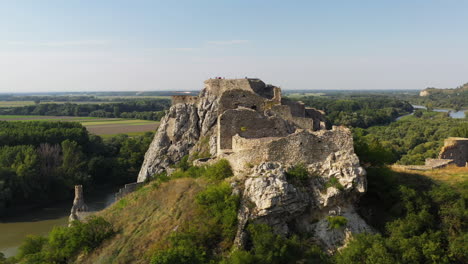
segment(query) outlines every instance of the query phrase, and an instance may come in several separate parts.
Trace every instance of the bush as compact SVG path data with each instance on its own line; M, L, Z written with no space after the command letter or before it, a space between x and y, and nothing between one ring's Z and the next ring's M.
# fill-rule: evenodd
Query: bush
M290 168L286 173L286 177L288 181L298 185L306 185L309 178L309 173L306 167L302 164L298 164Z
M339 190L343 191L344 189L344 188L336 177L332 176L333 177L330 177L329 181L326 183L325 188L333 187Z
M170 177L173 178L183 178L187 177L192 178L204 177L211 180L216 181L224 179L233 176L233 173L228 161L223 159L216 163L209 166L204 166L200 167L196 166L183 167L186 169L182 169L178 164L179 169L172 173Z
M153 256L151 260L151 264L186 264L184 263L201 264L206 263L206 254L205 250L196 243L194 238L189 236L189 237L179 234L175 234L170 239L171 247L164 250L157 251Z
M332 229L338 229L342 228L346 225L348 221L346 217L340 216L328 216L327 219L328 223L328 227Z
M215 184L211 184L204 190L197 194L195 201L197 206L197 213L190 222L179 228L179 230L170 237L168 243L156 250L151 259L151 264L180 263L207 263L211 260L220 258L219 254L224 253L231 248L235 236L237 225L237 213L239 205L239 196L232 194L232 190L228 183L223 182ZM216 170L218 175L226 175L224 169L226 163L222 163Z
M228 161L224 159L222 159L216 163L212 165L207 167L206 172L204 176L212 180L221 180L233 176L232 168L231 167Z
M225 264L243 264L258 263L262 264L299 263L329 263L330 259L317 245L313 244L307 239L302 239L297 236L293 236L288 238L275 234L274 233L271 227L265 224L250 224L247 228L250 238L251 249L249 251L241 250L236 250L227 258L220 263Z
M70 227L55 227L49 234L47 238L34 236L28 237L20 247L20 252L17 258L25 263L66 263L75 258L78 253L82 252L87 253L100 245L102 241L112 236L115 232L111 224L100 217L91 217L87 222L83 223L75 220Z
M228 183L224 182L222 184L210 186L196 196L196 202L200 207L204 214L208 215L215 224L220 227L222 236L226 242L232 240L235 235L237 224L237 210L240 200L238 195L232 195L232 190Z

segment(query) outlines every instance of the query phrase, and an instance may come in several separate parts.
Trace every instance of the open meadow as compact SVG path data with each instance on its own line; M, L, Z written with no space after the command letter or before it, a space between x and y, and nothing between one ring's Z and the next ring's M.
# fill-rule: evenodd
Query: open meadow
M35 116L31 115L27 116L17 115L0 115L0 121L62 121L79 122L86 127L89 132L106 138L112 137L119 134L126 134L130 136L136 136L144 134L146 132L153 132L157 129L159 122L155 121L131 119L113 118L82 117L60 116Z

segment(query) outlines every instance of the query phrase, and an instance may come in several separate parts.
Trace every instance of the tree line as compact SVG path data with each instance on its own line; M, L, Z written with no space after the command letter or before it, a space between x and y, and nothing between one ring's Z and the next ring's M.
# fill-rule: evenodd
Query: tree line
M359 97L353 96L343 98L342 96L308 96L297 98L307 106L316 108L325 111L328 120L330 125L343 125L351 127L356 127L365 128L376 125L384 125L392 122L398 117L413 112L413 107L408 102L387 96L381 95L379 96L368 97L363 96Z
M123 102L115 103L89 104L66 103L62 104L50 103L31 105L19 107L8 107L0 108L0 115L37 115L60 116L100 117L113 118L134 118L159 121L164 115L164 110L166 110L170 107L171 103L169 99L140 99Z
M449 137L468 137L468 122L463 119L455 119L448 117L446 113L439 113L435 112L418 110L417 113L422 113L405 117L397 122L394 122L386 126L374 126L366 129L358 128L353 129L355 148L356 153L360 156L361 161L375 165L396 163L404 165L419 165L424 164L426 158L437 158L445 139Z
M131 138L125 135L120 135L104 141L98 136L89 134L81 124L70 122L10 122L0 121L0 211L20 205L33 205L40 201L46 203L69 198L73 193L73 186L77 184L84 184L90 186L94 184L109 184L120 185L134 180L143 161L144 155L153 138L153 133L149 132L142 136Z

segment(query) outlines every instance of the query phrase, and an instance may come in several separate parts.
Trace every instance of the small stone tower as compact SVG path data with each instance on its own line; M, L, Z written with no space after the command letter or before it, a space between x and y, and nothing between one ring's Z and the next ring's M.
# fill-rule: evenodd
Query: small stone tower
M75 185L75 196L71 210L71 213L69 217L69 221L70 223L75 220L81 220L80 213L89 211L88 210L88 208L84 201L83 192L83 186L81 185Z

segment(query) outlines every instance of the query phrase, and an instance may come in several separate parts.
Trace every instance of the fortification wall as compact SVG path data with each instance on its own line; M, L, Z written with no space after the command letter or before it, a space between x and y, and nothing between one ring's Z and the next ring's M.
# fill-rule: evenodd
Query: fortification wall
M259 112L263 112L264 108L264 103L266 99L256 94L251 91L245 90L239 90L236 89L232 90L228 90L222 94L219 100L219 105L218 109L219 115L229 109L235 109L239 107L243 107L252 109Z
M251 109L245 108L240 108L236 109L231 109L226 111L218 117L218 134L217 138L218 142L218 149L219 153L223 150L228 149L232 149L232 137L237 134L244 138L282 137L294 132L294 128L289 125L286 121L278 117L267 117Z
M313 129L315 130L319 130L326 129L326 125L325 112L317 109L313 108L306 107L305 111L305 115L308 119L309 118L313 119L314 126Z
M266 160L297 164L297 163L310 164L316 162L323 162L328 159L331 158L330 162L336 162L340 157L335 155L339 155L348 156L346 154L354 153L352 137L350 130L344 127L333 127L333 130L322 130L314 132L303 130L299 130L295 133L283 138L273 141L267 145L267 151ZM356 156L356 160L347 160L350 161L359 163ZM328 157L333 152L334 157Z
M280 162L286 164L310 164L309 169L321 174L333 175L343 173L338 169L334 170L335 167L349 166L349 168L359 168L359 161L354 152L352 136L349 129L342 127L335 127L331 130L312 131L310 130L297 130L296 132L284 137L274 137L258 139L250 139L242 138L238 135L234 136L233 149L228 155L221 154L220 158L224 158L228 160L236 174L240 174L248 172L250 164L258 164L264 162ZM354 175L360 175L363 171L350 171L345 174ZM332 169L325 171L321 169L323 165Z
M244 138L238 135L235 135L232 139L232 151L234 152L238 152L244 150L250 150L255 151L268 143L273 141L279 139L279 137L275 137L255 138Z
M248 79L210 79L203 82L205 83L205 87L211 95L212 94L219 97L221 95L225 92L231 90L243 90L252 92L256 92L252 89L250 80ZM264 87L265 85L263 82L259 81L259 83L256 83L256 86L260 86L262 82Z
M429 169L433 169L445 167L449 165L454 163L454 160L448 159L426 159L425 162L425 166L431 168Z
M292 100L286 98L282 98L281 100L281 104L289 106L292 116L297 117L305 117L305 105L301 102L292 101Z
M307 129L314 130L314 120L310 118L300 117L292 117L290 121L292 122L299 127L303 129Z
M133 192L137 190L138 188L139 187L143 185L143 183L141 182L136 182L132 183L126 184L125 185L124 187L119 189L119 190L115 195L115 199L116 201Z
M444 145L439 155L439 159L449 159L453 160L456 165L462 167L467 166L468 160L468 138L449 138L444 141Z
M198 96L182 95L176 95L171 97L172 101L172 105L181 104L179 103L188 104L196 104L198 101Z

